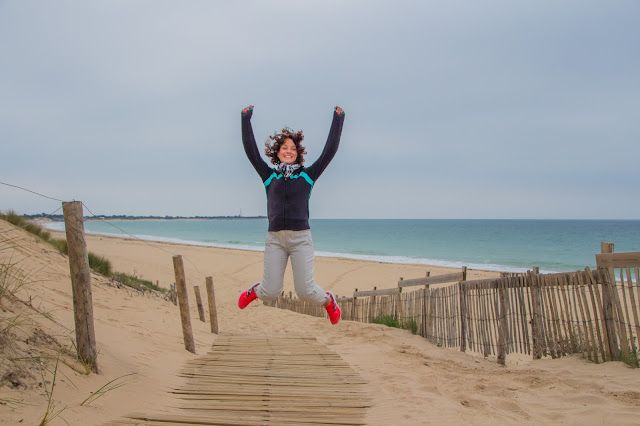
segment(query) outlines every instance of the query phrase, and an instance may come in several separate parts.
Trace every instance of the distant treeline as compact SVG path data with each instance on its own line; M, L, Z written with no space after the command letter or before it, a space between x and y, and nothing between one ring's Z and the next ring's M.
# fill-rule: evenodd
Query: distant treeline
M99 216L86 217L87 220L137 220L152 219L173 220L196 219L266 219L266 216L203 216L142 216L120 215L103 215ZM34 219L47 218L56 221L63 221L64 219L63 215L57 214L52 215L50 214L40 213L42 214L27 215L23 215L23 218L32 220Z

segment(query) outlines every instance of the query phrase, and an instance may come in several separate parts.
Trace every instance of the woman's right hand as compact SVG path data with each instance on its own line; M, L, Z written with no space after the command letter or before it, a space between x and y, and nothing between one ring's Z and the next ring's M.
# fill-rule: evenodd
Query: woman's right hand
M243 114L249 113L248 112L253 110L254 106L252 105L245 107L242 111Z

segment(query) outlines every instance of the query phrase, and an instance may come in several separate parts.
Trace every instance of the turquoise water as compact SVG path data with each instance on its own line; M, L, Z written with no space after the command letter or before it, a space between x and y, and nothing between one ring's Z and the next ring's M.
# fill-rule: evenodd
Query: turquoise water
M346 257L393 263L413 263L504 271L524 271L538 265L543 272L571 271L595 266L595 254L600 252L601 241L615 242L615 252L640 251L640 221L634 220L374 220L311 219L311 228L317 255ZM209 220L179 220L89 221L85 223L85 232L121 236L132 234L143 239L252 250L262 250L267 228L267 219L213 219ZM55 229L63 229L62 222L49 225Z

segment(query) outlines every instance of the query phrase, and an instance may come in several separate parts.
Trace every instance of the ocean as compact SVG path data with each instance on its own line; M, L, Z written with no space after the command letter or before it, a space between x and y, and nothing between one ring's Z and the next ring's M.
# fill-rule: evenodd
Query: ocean
M595 254L600 252L600 242L605 241L615 243L615 252L640 251L640 220L447 220L343 219L312 219L310 223L316 254L321 256L342 257L392 263L422 264L510 272L522 272L537 266L543 272L562 272L582 269L586 266L595 267ZM239 219L85 221L85 232L89 233L125 237L135 236L140 239L259 251L263 249L267 228L267 219ZM64 223L49 223L47 228L63 231Z

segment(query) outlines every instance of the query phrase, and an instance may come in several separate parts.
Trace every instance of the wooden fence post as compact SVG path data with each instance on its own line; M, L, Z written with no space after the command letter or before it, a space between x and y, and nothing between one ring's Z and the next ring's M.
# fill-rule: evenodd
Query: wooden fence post
M615 316L613 308L613 291L617 291L615 284L615 278L612 274L604 273L609 279L603 280L602 295L603 313L606 326L606 332L608 339L608 344L610 351L609 358L615 360L620 359L620 348L617 336L618 336L615 325ZM601 253L614 253L614 243L610 242L601 242Z
M460 332L461 336L461 340L460 351L465 353L466 349L466 340L467 328L466 313L467 309L466 304L465 289L462 282L458 282L459 299L460 307L460 312L461 330Z
M205 315L201 297L200 293L199 286L194 286L194 292L195 294L198 311L200 321L205 322Z
M396 305L395 314L398 321L401 324L401 328L404 321L404 316L405 316L403 303L402 300L402 288L399 288L399 290L398 294L394 296L395 301Z
M210 318L211 332L217 334L218 334L218 324L216 307L214 290L213 281L212 277L206 277L206 286L208 297L208 302Z
M177 305L177 296L175 284L171 284L170 286L170 290L169 294L170 300L174 303L172 304Z
M375 308L376 297L375 294L369 297L370 302L369 309L369 318L368 322L371 323L376 311ZM374 286L373 290L375 291L378 288Z
M97 352L93 316L91 279L88 258L88 253L84 233L82 201L75 201L63 203L63 214L64 218L72 287L77 352L79 357L85 364L89 365L92 371L98 374Z
M540 308L541 310L540 299L540 289L536 277L530 272L528 272L526 278L529 283L529 287L531 294L531 307L532 311L531 316L533 355L533 359L540 359L542 355L541 353L542 335L542 327L540 315L541 315Z
M354 291L353 301L352 310L352 315L351 319L352 321L356 321L358 320L356 314L357 316L357 311L356 307L357 303L357 299L355 296L355 292L356 294L358 290L357 287Z
M614 243L610 242L601 242L601 253L614 253Z
M506 362L506 352L508 331L507 328L507 296L506 281L509 278L504 278L497 282L499 301L498 344L498 351L497 360L498 364L505 366Z
M174 255L173 260L174 270L176 282L176 289L178 301L180 309L183 332L183 336L185 345L185 349L195 354L195 347L190 318L188 297L186 285L186 281L183 264L182 257L181 255Z

